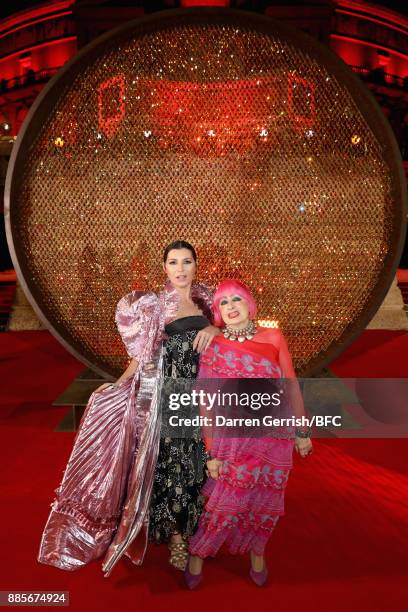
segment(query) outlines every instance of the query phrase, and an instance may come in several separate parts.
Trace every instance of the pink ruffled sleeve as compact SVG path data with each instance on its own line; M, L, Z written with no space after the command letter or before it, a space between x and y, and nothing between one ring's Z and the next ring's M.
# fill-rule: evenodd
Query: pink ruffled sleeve
M151 292L147 293L134 290L120 299L117 305L115 317L116 325L129 356L137 360L142 364L147 356L146 353L157 333L158 325L158 298L156 294Z

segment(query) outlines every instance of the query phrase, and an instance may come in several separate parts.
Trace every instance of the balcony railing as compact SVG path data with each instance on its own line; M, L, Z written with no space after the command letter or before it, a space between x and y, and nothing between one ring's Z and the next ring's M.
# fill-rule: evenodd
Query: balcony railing
M364 81L382 86L388 86L408 91L408 77L402 77L388 73L381 68L371 69L361 66L356 66L350 65L350 68L360 76Z
M31 85L42 82L47 81L58 71L59 67L55 67L41 70L36 72L34 71L27 71L24 75L20 75L9 79L0 79L0 93L8 92L13 90Z

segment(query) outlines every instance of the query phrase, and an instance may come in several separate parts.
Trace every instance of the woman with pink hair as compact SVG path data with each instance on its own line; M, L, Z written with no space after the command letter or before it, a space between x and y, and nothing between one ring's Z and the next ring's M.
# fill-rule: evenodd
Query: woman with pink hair
M289 427L283 430L274 437L231 437L223 430L223 437L205 436L206 446L211 458L207 463L209 478L201 491L207 501L197 530L190 540L189 548L190 556L185 572L185 580L190 589L195 588L201 582L203 559L208 556L215 556L222 545L226 544L232 554L250 553L251 560L250 577L260 587L267 581L267 570L264 558L264 549L280 516L284 514L284 493L292 463L293 447L303 458L312 451L309 429ZM222 334L214 338L212 345L201 355L199 378L264 378L289 379L289 404L295 417L305 416L302 397L285 338L279 329L263 328L256 325L256 303L248 287L238 280L226 280L219 285L215 293L212 306L215 326L224 326Z

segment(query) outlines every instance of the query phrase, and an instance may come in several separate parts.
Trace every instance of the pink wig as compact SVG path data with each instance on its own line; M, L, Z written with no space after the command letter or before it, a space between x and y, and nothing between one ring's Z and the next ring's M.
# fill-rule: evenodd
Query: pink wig
M257 308L255 300L249 288L245 284L238 280L232 279L226 279L219 284L215 292L213 299L212 310L214 317L214 325L221 328L224 324L219 307L220 302L223 297L231 295L238 295L248 303L249 311L249 318L252 319L256 318Z

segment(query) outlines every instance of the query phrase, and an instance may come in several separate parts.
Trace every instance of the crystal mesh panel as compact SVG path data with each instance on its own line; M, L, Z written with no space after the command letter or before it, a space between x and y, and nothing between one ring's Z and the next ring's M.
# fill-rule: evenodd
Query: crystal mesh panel
M325 355L367 307L388 253L394 215L390 171L379 143L346 87L321 64L284 37L229 25L192 24L141 34L131 33L105 43L102 49L61 85L59 97L36 134L26 154L14 206L13 241L19 244L19 261L23 261L27 286L35 289L38 303L49 320L79 354L109 374L118 375L129 361L113 321L117 299L132 289L159 290L164 282L161 261L163 246L175 239L186 239L196 246L199 256L199 279L213 285L226 277L238 277L254 289L259 307L259 319L277 323L286 334L298 374L306 372L309 362Z

